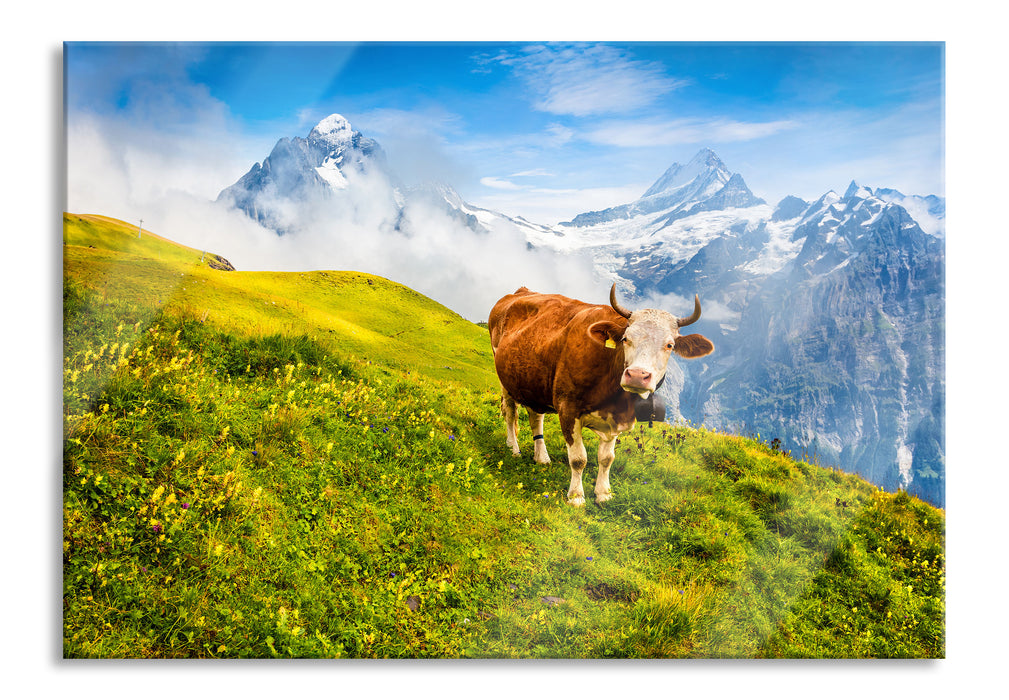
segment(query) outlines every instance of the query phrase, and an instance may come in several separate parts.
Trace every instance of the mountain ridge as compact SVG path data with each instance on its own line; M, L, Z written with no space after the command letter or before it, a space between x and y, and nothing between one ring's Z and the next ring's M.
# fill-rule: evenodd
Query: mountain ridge
M685 165L674 163L636 201L603 210L583 213L566 222L560 223L560 227L584 227L619 219L627 219L669 210L660 220L668 222L678 217L705 210L705 202L710 209L732 206L751 206L765 202L752 194L739 174L731 172L711 149L703 148Z

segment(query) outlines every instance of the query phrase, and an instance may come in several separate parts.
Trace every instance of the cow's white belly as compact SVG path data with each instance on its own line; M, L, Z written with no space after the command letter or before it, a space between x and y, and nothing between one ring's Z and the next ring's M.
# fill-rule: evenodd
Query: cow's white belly
M580 419L581 427L591 429L603 440L609 441L615 438L620 434L634 427L635 421L633 417L626 423L618 423L612 414L608 414L604 415L599 412L582 415Z

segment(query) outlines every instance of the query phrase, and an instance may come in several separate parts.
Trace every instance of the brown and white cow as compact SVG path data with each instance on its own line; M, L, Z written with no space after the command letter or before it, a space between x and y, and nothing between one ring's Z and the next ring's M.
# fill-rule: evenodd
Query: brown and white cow
M582 439L582 428L589 428L599 437L598 472L595 488L597 504L610 500L609 469L613 461L616 438L635 425L635 404L653 393L664 378L671 351L685 358L699 358L712 352L715 346L701 334L679 335L679 329L697 321L702 313L698 297L691 316L679 318L661 310L643 309L631 313L616 300L616 284L610 290L610 305L593 305L559 295L534 293L524 287L498 301L491 311L488 322L497 373L502 387L502 406L507 432L507 445L519 455L517 405L526 406L534 439L534 461L542 465L551 462L543 438L543 421L545 413L557 413L567 447L571 476L567 502L578 507L585 503L581 477L588 458Z

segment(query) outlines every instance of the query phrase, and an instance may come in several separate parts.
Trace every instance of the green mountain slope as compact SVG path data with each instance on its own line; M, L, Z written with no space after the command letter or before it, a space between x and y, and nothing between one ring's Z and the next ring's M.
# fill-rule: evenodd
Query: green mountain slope
M109 218L64 214L64 274L99 298L127 301L148 315L160 310L203 320L244 338L276 334L306 334L343 355L370 360L384 366L415 370L431 377L456 379L485 389L497 386L486 332L445 307L407 288L375 275L353 272L315 272L297 273L222 271L211 266L221 257L181 246L146 231L138 239L136 227Z
M641 425L621 440L612 474L615 498L604 507L571 508L563 502L568 476L564 459L543 467L506 449L486 331L406 288L362 273L243 273L211 269L203 252L185 248L106 218L66 215L64 257L63 650L67 657L934 657L944 656L944 513L904 494L888 495L856 477L791 459L761 437L745 439L687 427ZM547 443L555 457L565 454L555 419L547 422Z

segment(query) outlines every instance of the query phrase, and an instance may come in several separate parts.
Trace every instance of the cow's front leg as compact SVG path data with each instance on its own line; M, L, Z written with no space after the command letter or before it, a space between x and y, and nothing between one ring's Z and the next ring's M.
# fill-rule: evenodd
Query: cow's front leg
M520 451L517 434L518 428L517 407L516 403L502 386L502 413L505 419L507 436L506 441L507 446L511 448L514 455L519 455Z
M567 496L569 504L573 506L584 506L585 502L582 481L582 475L587 463L587 453L582 438L580 421L575 419L570 429L565 430L565 422L562 417L562 431L567 442L568 456L571 473L571 478Z
M537 413L529 409L529 423L533 434L534 446L534 461L538 464L549 464L551 461L546 447L544 435L544 414Z
M615 458L615 454L616 436L608 436L599 434L600 440L598 452L598 470L596 482L594 490L597 504L606 502L612 498L609 480L609 473L610 467Z

